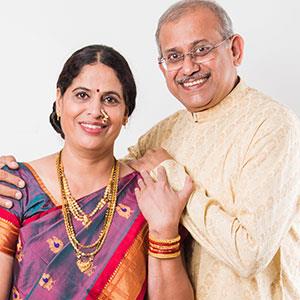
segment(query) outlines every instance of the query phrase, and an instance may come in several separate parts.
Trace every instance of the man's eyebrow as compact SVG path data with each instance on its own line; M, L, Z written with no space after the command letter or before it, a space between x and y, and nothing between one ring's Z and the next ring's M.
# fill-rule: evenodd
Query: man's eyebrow
M199 39L201 40L197 40L193 41L190 45L191 45L191 49L192 48L198 44L201 43L209 43L209 41L205 39ZM178 51L178 47L174 46L176 47L174 47L164 50L165 53L174 52Z

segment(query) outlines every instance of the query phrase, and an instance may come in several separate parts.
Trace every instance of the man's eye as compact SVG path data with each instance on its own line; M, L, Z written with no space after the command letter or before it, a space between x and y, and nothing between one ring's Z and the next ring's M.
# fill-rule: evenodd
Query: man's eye
M193 52L195 55L199 56L203 56L205 55L211 51L212 47L211 45L204 45L202 46L203 45L196 47Z
M84 100L88 99L89 96L88 95L86 92L78 92L76 95L77 98Z
M170 53L169 55L168 53L167 59L166 57L167 62L176 62L180 60L181 60L182 55L181 55L177 53Z

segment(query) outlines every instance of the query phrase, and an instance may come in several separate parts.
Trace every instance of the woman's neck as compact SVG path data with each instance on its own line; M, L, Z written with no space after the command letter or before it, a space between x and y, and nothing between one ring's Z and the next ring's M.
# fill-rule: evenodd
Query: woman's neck
M98 190L103 187L106 186L109 180L114 162L113 149L105 153L80 151L71 148L67 146L65 146L62 151L62 161L64 168L64 172L67 179L72 194L74 198L79 198L92 192Z

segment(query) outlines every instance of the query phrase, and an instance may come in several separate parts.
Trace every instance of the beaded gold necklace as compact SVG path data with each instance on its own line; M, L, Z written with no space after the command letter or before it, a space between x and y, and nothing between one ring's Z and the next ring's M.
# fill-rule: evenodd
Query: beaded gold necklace
M60 151L56 161L57 172L60 186L62 199L62 211L66 230L69 240L75 251L77 259L77 266L81 272L89 274L93 271L93 261L96 254L100 251L108 232L112 221L116 206L117 198L117 193L119 177L119 162L115 159L110 178L103 197L99 201L96 207L90 214L86 214L79 205L76 200L71 194L65 174L61 158L62 151ZM77 220L81 221L86 229L92 222L91 218L107 203L108 206L105 215L103 228L101 230L97 239L94 243L87 245L82 244L77 240L74 226L72 220L72 216ZM89 249L89 252L82 251Z

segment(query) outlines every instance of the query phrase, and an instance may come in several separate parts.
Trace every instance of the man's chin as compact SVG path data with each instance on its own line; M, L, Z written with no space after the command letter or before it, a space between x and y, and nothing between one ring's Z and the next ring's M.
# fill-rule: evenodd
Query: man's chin
M198 112L206 109L210 107L211 101L211 99L204 98L200 97L192 97L194 98L186 99L180 102L185 106L185 107L188 111L193 112Z

